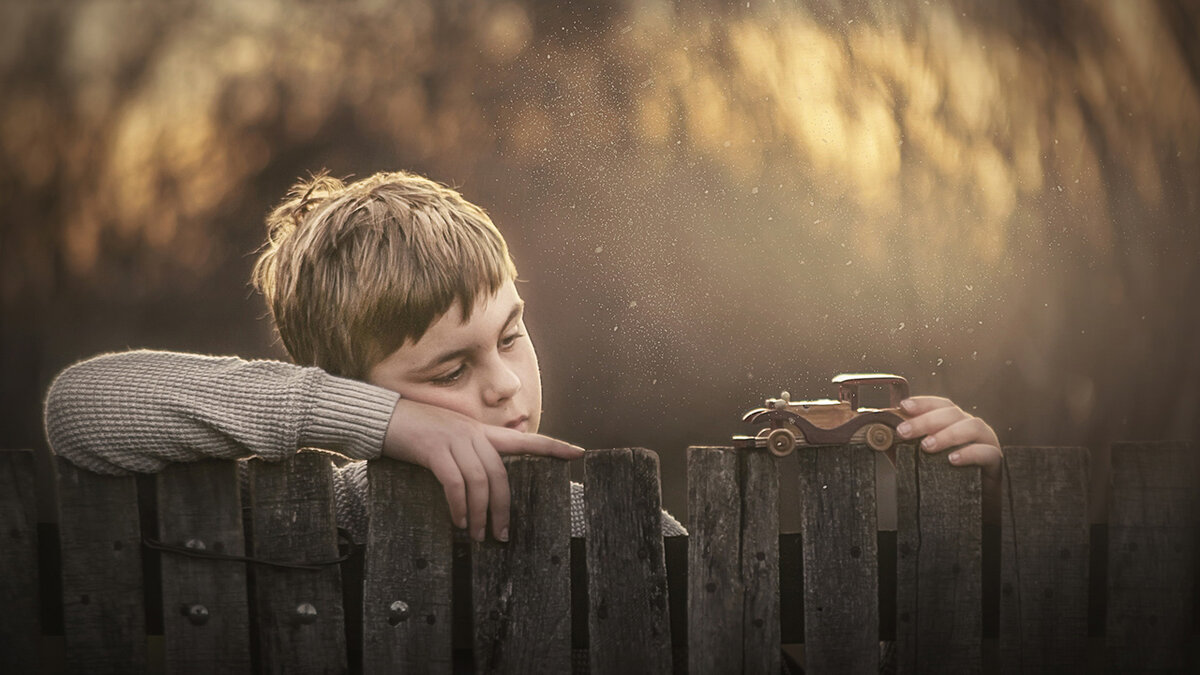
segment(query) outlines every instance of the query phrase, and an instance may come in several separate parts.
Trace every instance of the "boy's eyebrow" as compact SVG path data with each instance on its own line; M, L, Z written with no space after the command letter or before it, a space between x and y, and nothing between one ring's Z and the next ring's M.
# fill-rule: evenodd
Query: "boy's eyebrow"
M474 347L466 347L447 352L439 355L430 360L427 364L419 369L420 372L429 371L443 364L469 355L474 351ZM525 304L524 300L519 300L514 305L503 325L503 328L507 328L520 316L523 311Z

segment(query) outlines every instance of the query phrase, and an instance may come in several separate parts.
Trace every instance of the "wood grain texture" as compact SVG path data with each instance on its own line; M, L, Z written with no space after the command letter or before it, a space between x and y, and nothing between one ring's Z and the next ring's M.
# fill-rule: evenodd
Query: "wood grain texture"
M877 673L879 668L879 627L875 479L875 456L866 446L815 446L800 448L794 453L799 464L801 520L803 529L804 605L806 673Z
M389 459L378 459L368 464L368 505L369 523L363 594L364 672L411 672L450 673L452 669L452 610L451 603L453 534L443 489L431 472L422 467Z
M147 665L141 548L135 477L99 475L79 469L60 457L57 463L59 478L59 507L64 623L67 668L70 672L91 673L124 673L145 671Z
M738 452L730 448L714 447L689 447L688 452L688 529L689 533L688 580L688 672L694 675L704 675L737 672L742 669L744 596L741 559L741 536L742 508Z
M980 470L976 467L954 467L949 464L946 453L930 454L918 451L913 443L897 445L897 667L901 673L979 673L981 668L982 603L982 530Z
M248 604L245 563L193 558L164 551L160 556L161 565L165 666L169 672L249 672L251 668ZM163 544L196 548L211 552L239 556L244 554L244 536L237 464L232 461L213 461L169 465L156 478L159 531L157 536Z
M588 532L587 555L589 601L589 671L595 675L637 673L670 673L672 669L671 640L663 541L661 534L662 517L657 454L640 449L590 450L585 456L585 512Z
M335 673L348 670L340 571L337 565L324 566L320 571L284 569L256 565L253 571L262 670L269 673ZM330 458L326 453L303 450L290 460L274 463L250 460L250 500L253 535L251 556L272 561L303 562L329 561L338 558L338 551Z
M1108 570L1107 645L1108 659L1114 672L1157 672L1180 671L1200 664L1188 663L1188 641L1192 632L1196 578L1197 526L1200 503L1197 498L1197 449L1194 444L1178 442L1117 443L1112 446L1112 498L1109 517Z
M39 671L38 649L41 633L39 617L40 609L37 522L34 463L32 451L0 450L0 535L5 543L0 547L0 616L0 636L3 636L5 668L17 673Z
M1088 489L1089 459L1087 448L1006 447L1001 520L1001 567L999 656L1002 673L1052 673L1081 671L1087 662L1089 563Z
M741 538L741 571L744 596L742 628L743 644L742 650L743 658L742 672L748 675L756 673L775 675L780 672L781 644L779 570L779 480L775 457L765 449L739 450L742 509Z
M490 539L476 544L472 553L474 588L475 654L476 673L562 673L571 670L570 535L570 488L567 462L551 458L514 457L505 459L511 490L510 535L508 543Z

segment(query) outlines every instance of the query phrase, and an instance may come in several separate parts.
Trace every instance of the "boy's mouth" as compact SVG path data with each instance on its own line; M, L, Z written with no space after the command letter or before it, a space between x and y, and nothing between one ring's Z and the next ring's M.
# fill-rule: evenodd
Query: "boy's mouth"
M522 415L504 424L505 427L521 431L525 431L529 417L526 415Z

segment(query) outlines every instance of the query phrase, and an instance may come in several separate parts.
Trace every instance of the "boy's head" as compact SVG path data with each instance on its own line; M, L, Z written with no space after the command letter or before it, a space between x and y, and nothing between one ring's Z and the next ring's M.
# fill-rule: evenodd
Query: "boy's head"
M284 347L298 364L318 366L336 375L365 380L371 368L406 343L417 343L435 321L458 305L468 321L480 298L490 298L517 275L505 241L484 211L448 187L408 172L380 173L349 184L323 173L295 185L267 219L269 239L254 269L255 286L265 295Z

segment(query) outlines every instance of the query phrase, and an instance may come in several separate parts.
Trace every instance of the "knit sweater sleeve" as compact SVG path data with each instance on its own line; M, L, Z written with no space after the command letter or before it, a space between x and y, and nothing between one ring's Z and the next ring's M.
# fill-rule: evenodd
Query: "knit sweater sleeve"
M372 459L380 455L387 426L399 394L366 383L332 376L320 369L273 361L143 350L102 355L76 364L61 372L50 387L45 406L46 435L54 452L83 468L102 473L156 472L169 463L212 458L234 459L255 456L268 460L282 460L305 446L337 452L353 459Z

